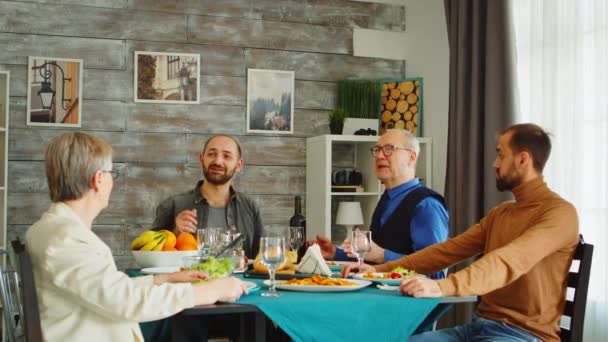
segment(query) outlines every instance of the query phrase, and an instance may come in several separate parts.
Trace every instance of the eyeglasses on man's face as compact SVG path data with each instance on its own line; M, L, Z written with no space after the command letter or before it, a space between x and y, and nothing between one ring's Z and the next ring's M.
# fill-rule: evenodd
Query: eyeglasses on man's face
M100 170L104 173L110 173L112 177L114 180L118 178L119 176L119 171L117 169L114 169L110 170Z
M381 150L385 156L388 157L392 155L396 150L403 150L412 151L411 149L407 148L395 147L397 146L391 145L387 145L383 146L375 146L369 149L373 157L378 157Z

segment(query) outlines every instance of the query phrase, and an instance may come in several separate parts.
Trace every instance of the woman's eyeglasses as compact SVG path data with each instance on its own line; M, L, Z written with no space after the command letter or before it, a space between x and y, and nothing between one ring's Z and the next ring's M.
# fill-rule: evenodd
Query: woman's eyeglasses
M119 176L119 171L117 169L114 169L110 170L100 170L105 173L110 173L112 177L114 180L118 178Z

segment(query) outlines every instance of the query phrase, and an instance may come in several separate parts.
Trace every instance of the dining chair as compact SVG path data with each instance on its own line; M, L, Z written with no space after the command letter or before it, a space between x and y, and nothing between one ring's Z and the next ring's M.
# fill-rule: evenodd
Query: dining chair
M578 342L583 340L583 335L584 321L592 259L594 246L590 244L585 243L582 235L580 235L579 242L574 254L572 266L575 266L578 262L578 270L574 271L571 267L567 280L567 287L574 290L573 298L567 298L563 316L570 317L570 321L567 327L561 326L561 331L560 336L562 341L567 342Z
M31 260L30 256L26 249L24 244L18 239L12 241L12 246L18 259L18 263L21 274L22 289L23 297L23 324L26 341L31 342L36 342L43 341L41 328L38 302Z
M22 319L23 315L22 310L19 277L17 271L9 265L0 264L0 296L2 307L3 327L4 329L3 333L5 341L14 342L23 339ZM6 250L1 250L0 254L7 254Z

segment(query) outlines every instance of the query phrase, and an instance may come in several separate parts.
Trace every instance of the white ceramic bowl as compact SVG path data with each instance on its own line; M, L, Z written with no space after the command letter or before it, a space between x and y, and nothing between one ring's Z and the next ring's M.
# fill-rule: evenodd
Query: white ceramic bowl
M195 251L141 251L133 250L132 253L136 262L141 268L175 266L179 267L183 266L182 263L182 258L185 256L194 256L198 254L198 252L194 250Z

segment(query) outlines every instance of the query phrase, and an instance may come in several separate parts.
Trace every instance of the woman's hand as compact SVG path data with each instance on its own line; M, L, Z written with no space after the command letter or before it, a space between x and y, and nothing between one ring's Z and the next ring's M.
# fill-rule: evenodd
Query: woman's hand
M203 305L212 304L218 301L227 302L233 302L238 300L243 294L248 295L248 290L245 284L240 279L233 277L227 277L225 278L217 279L202 283L193 285L193 287L195 294L195 305Z
M191 282L202 279L206 279L208 277L207 274L200 271L192 270L188 270L190 271L185 271L167 274L159 274L154 276L154 285L160 285L164 283L176 283Z

